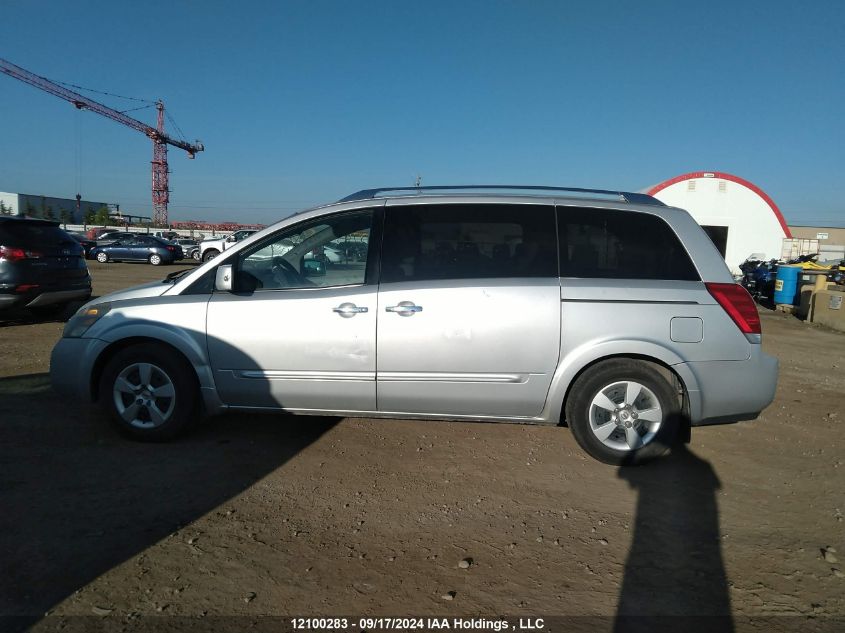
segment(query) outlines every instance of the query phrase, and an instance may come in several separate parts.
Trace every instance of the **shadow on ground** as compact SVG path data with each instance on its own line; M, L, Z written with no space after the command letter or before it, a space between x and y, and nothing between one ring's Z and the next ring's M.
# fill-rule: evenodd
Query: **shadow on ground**
M79 588L240 493L296 455L333 426L338 418L231 415L205 422L181 440L166 444L142 444L122 438L99 412L63 400L50 389L47 373L0 379L0 535L0 614L12 628L24 629Z
M644 467L621 467L617 475L638 492L633 541L627 559L615 626L616 631L708 630L729 631L733 629L728 585L722 556L718 507L716 496L721 484L709 462L698 457L683 444L673 447L671 454Z

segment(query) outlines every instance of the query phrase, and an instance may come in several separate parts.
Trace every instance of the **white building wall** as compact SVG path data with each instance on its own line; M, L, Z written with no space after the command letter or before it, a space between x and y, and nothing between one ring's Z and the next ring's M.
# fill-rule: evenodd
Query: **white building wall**
M0 198L4 203L4 207L12 209L11 215L25 215L35 218L47 218L51 216L55 220L59 221L64 218L71 223L83 223L86 212L90 209L96 212L101 208L108 205L103 202L81 200L79 213L77 213L77 201L73 199L32 194L5 192L0 192Z
M666 204L687 210L700 225L728 227L728 232L725 259L732 272L739 273L739 265L752 253L763 253L767 259L780 257L783 239L787 236L775 212L764 198L747 185L714 175L697 177L681 180L652 194ZM662 186L658 185L652 191Z
M4 192L0 191L0 201L2 201L5 209L7 209L7 214L16 215L19 213L19 201L17 193Z

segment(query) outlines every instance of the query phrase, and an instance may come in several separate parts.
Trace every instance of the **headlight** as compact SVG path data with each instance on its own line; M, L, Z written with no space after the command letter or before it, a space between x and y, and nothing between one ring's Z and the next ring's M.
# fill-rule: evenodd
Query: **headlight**
M77 338L83 336L87 330L103 316L109 312L111 308L111 304L107 302L98 304L94 306L86 306L80 309L66 324L63 331L63 337Z

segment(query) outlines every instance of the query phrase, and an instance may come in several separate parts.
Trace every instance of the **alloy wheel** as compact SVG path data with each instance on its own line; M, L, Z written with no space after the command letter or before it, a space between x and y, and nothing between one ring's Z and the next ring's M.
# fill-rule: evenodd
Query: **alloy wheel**
M652 390L638 382L626 380L612 383L600 389L593 398L589 407L589 420L590 428L596 438L609 448L624 451L632 451L643 447L654 439L663 421L663 411L659 400Z
M166 372L154 364L139 362L126 367L116 377L113 388L113 399L117 412L123 420L131 426L141 429L155 428L166 423L173 412L176 402L175 388L173 382Z

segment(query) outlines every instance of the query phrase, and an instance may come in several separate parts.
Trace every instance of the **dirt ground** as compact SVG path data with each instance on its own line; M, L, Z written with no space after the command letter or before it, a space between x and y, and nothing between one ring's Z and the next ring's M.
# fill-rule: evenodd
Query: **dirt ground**
M61 323L14 323L0 326L0 614L24 616L38 629L53 630L56 618L41 619L46 613L126 622L150 615L214 615L389 616L406 615L613 616L617 614L732 615L736 624L753 616L801 616L776 620L806 625L845 617L845 336L778 313L763 313L764 347L781 360L777 399L756 421L693 430L691 444L656 463L636 469L606 467L581 452L567 428L439 422L231 415L213 419L176 442L159 445L133 443L115 433L101 414L52 393L47 376L50 350L62 331ZM157 278L178 268L91 262L96 294Z

